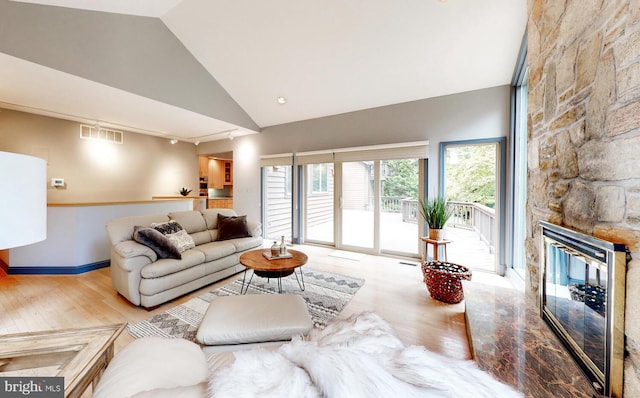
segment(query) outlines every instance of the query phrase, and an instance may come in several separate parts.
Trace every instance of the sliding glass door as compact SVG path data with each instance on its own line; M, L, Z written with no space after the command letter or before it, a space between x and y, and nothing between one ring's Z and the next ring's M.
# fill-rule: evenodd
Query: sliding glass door
M304 165L305 186L304 205L303 211L305 232L304 233L305 241L315 243L330 244L334 243L334 163L315 163Z
M418 190L420 174L417 159L398 159L396 160L373 160L346 162L341 163L340 206L341 230L339 246L346 249L411 256L417 256L419 251L418 212Z
M380 201L380 246L381 252L395 254L405 254L416 255L419 249L418 230L418 218L420 214L418 210L419 164L417 159L399 159L397 160L384 160L380 161L381 196Z
M340 208L341 214L341 246L350 247L370 250L375 248L374 227L377 208L376 195L375 161L356 161L341 163L342 176Z
M279 239L283 234L287 240L297 243L305 242L334 246L339 249L376 254L381 253L418 258L420 252L421 220L418 211L418 197L426 185L424 165L428 149L428 142L414 142L407 145L377 146L360 149L350 148L308 152L295 154L269 155L261 158L262 176L262 207L264 235L266 240Z

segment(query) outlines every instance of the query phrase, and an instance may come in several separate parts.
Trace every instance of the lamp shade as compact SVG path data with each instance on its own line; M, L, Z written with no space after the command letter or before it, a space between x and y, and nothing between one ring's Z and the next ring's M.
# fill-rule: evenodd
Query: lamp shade
M46 160L26 155L4 152L0 152L0 250L16 247L38 242L46 239L47 229L47 223Z

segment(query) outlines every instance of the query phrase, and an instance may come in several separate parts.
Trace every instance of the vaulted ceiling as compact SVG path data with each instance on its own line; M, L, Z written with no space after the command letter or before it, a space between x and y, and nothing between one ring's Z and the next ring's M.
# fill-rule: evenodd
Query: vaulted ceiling
M511 80L526 23L526 0L270 0L136 0L0 0L0 107L25 111L190 141L205 141L258 132L262 127L508 84ZM283 105L277 101L279 96L287 100Z

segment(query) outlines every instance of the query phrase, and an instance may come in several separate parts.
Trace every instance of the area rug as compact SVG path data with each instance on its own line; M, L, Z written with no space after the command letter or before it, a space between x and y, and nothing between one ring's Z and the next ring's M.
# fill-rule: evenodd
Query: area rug
M282 293L300 294L305 300L315 327L324 328L348 303L364 283L364 279L355 278L304 268L305 291L301 291L294 275L282 279ZM126 325L129 332L135 338L147 336L159 336L171 338L183 338L194 342L198 327L211 300L219 296L239 295L242 285L242 276L236 280L143 321ZM267 279L254 276L247 294L278 294L277 279Z

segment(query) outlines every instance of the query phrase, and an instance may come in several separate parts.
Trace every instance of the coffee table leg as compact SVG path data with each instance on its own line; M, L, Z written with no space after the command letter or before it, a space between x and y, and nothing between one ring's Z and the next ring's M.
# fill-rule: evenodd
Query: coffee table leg
M295 273L295 269L294 272L294 274L298 283L299 287L300 287L301 291L305 291L305 287L304 278L303 274L302 267L299 267L300 273L300 278L297 277L299 276Z
M241 294L246 294L250 285L251 282L254 275L254 273L252 273L250 278L245 287L245 282L246 274L248 269L245 269L243 276L243 279L241 289Z

